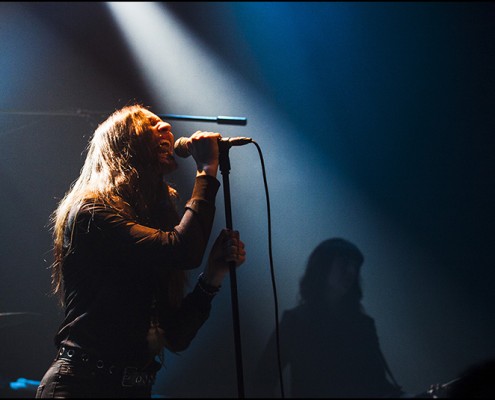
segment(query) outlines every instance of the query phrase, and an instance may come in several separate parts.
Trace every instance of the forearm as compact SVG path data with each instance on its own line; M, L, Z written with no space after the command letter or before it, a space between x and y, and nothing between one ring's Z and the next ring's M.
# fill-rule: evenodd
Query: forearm
M183 268L195 268L201 264L211 233L215 212L215 197L219 184L215 177L204 175L196 177L195 184L191 198L185 205L186 211L180 223L174 230L177 235L176 240L181 243L182 247Z
M177 352L185 350L194 338L199 330L209 317L211 308L211 303L216 293L209 293L197 283L195 287L183 300L179 308L172 312L164 313L160 322L164 329L166 342L166 346L170 351Z

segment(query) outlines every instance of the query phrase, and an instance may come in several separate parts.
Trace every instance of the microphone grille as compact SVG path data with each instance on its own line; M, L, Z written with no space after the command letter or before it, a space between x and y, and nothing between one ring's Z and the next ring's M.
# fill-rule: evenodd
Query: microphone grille
M190 154L187 147L187 142L188 138L182 137L175 141L174 148L175 154L180 157L185 158L189 157L191 155Z

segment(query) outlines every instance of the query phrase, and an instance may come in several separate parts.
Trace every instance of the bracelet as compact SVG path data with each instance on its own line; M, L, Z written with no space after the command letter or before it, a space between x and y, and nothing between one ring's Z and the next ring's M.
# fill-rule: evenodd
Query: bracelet
M221 287L221 286L216 287L208 284L204 282L204 276L202 271L198 277L197 288L198 286L200 290L206 294L210 296L212 296L216 295L219 291Z

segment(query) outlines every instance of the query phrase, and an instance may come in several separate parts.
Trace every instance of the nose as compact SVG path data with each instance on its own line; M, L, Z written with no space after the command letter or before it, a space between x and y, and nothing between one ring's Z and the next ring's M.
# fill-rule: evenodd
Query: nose
M167 122L161 121L158 126L158 131L161 133L165 133L170 131L171 129L171 125Z
M170 137L172 141L174 140L174 136L172 132L171 131L171 125L167 122L161 121L163 122L160 122L157 128L160 135L161 136L170 136Z

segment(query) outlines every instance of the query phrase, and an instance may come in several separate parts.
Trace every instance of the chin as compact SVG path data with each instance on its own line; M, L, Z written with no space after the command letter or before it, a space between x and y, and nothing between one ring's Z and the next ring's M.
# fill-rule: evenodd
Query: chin
M160 166L161 173L165 175L173 172L178 169L178 165L176 161L175 160L171 160L165 163L161 163Z

